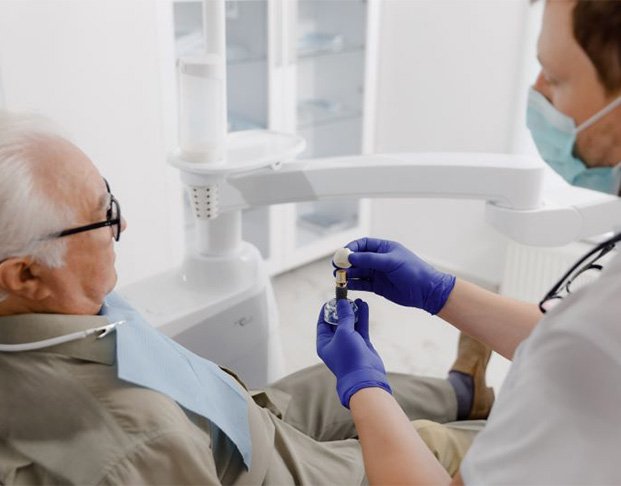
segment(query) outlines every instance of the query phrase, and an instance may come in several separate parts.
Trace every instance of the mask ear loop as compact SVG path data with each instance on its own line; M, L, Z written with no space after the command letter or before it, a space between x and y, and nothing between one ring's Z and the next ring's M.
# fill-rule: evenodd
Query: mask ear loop
M615 100L598 112L585 121L576 128L576 133L580 132L588 128L612 111L621 105L621 96Z
M122 320L107 325L76 332L39 341L29 343L17 344L0 344L0 352L21 352L42 349L60 344L85 338L94 334L98 334L97 339L101 339L117 328L117 326L126 322L127 321Z

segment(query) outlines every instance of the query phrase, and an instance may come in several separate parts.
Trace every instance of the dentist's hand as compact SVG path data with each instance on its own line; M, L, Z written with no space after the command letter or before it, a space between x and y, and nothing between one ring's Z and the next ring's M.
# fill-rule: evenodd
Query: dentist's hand
M371 291L401 305L423 309L433 315L438 313L444 306L455 284L455 277L438 271L400 244L392 241L368 238L364 238L351 242L347 246L353 253L348 256L352 267L347 270L349 290Z
M349 408L349 402L352 395L360 389L372 387L379 387L391 393L383 363L370 341L369 337L368 324L369 313L368 306L364 301L357 299L356 303L358 307L358 322L354 325L354 316L350 304L345 300L337 300L338 325L334 326L325 322L323 318L323 307L319 316L317 328L317 353L337 378L337 392L343 406Z

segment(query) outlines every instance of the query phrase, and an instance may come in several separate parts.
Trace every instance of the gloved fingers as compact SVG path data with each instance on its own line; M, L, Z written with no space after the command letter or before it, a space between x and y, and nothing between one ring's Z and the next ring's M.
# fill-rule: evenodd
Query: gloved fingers
M354 252L349 257L350 264L355 267L381 271L382 272L388 272L392 270L397 266L399 262L395 262L395 258L388 254L367 252Z
M348 279L353 278L370 278L373 274L375 271L367 268L359 268L351 267L346 270L346 274ZM333 276L336 276L336 271L339 269L333 269Z
M354 279L352 280L348 280L348 288L349 290L373 292L373 284L371 281L360 279Z
M323 329L324 326L321 325L325 324L326 325L325 329L328 330L333 330L334 326L329 324L325 322L324 318L325 310L325 303L321 308L321 309L319 313L317 322L318 328L320 327Z
M345 245L345 248L349 248L352 252L361 251L360 248L365 247L366 247L366 243L367 237L351 241Z
M332 325L325 322L323 317L325 304L321 309L320 313L318 317L317 326L317 334L316 341L318 354L320 347L328 343L333 339L335 330L335 326Z
M345 246L354 252L371 252L386 251L386 247L388 243L393 243L387 240L378 239L374 238L365 237L352 241Z
M355 302L358 307L358 320L356 324L355 323L355 328L365 341L370 342L369 331L369 308L367 303L361 299L356 299Z
M346 274L348 279L369 279L373 277L375 270L370 269L366 268L360 268L352 267L348 269Z
M351 305L347 299L338 299L337 302L337 309L338 325L335 333L354 332L354 315L352 310Z

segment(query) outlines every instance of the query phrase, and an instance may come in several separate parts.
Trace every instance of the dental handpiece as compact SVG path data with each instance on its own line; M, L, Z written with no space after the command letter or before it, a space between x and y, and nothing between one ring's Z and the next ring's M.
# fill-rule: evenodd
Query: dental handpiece
M351 265L348 260L348 257L351 252L348 248L341 248L334 254L333 262L337 269L335 273L335 297L325 304L324 309L324 321L333 325L338 325L337 304L337 300L348 300L354 314L354 320L356 323L358 316L358 308L355 302L348 299L347 274L345 268L349 268Z
M342 269L337 269L335 276L335 297L337 300L342 299L347 299L348 290L347 287L347 277L346 270Z

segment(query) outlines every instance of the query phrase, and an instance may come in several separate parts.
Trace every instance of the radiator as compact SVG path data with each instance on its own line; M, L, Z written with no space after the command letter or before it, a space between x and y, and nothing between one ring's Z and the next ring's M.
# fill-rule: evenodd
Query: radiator
M599 241L595 242L577 242L566 246L550 248L528 246L512 243L508 245L503 274L500 287L500 294L537 304L547 292L564 274L576 261L596 245ZM614 256L615 250L601 260L604 265Z

